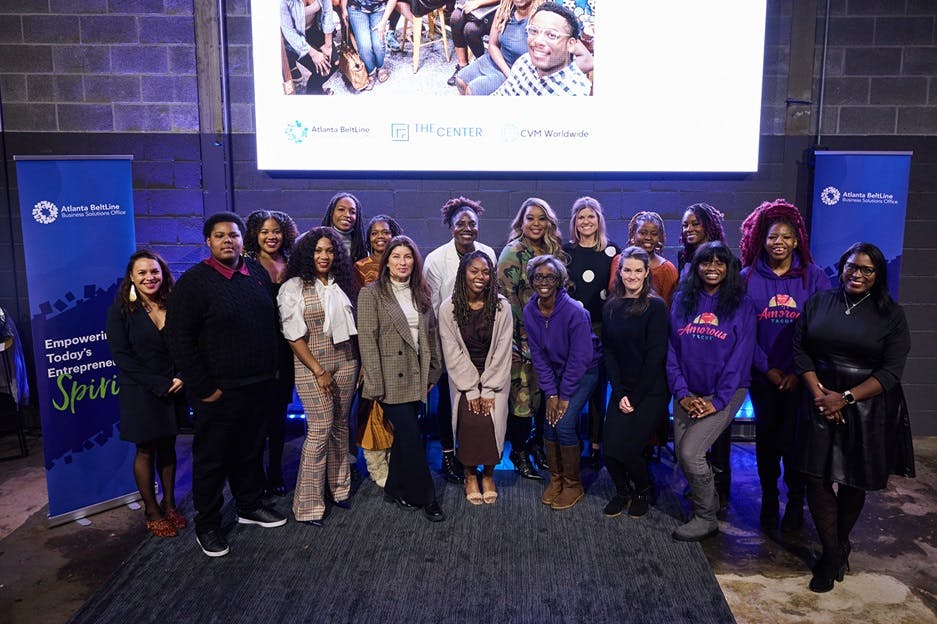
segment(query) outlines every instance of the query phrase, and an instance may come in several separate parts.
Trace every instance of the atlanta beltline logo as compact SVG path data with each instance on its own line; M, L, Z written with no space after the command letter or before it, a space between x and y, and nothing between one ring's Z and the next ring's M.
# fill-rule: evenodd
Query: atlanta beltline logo
M893 194L888 193L865 191L842 191L836 187L832 186L827 186L820 192L820 199L825 205L832 206L841 202L845 203L855 203L889 205L897 205L898 202Z
M33 208L32 215L36 222L45 225L52 224L58 219L85 217L118 216L126 214L126 210L122 209L120 204L106 202L75 205L67 204L59 207L51 201L43 200L36 203Z
M32 211L32 215L35 221L41 224L51 224L57 219L59 212L58 208L54 203L43 200L35 204Z
M678 334L681 336L688 334L695 338L702 340L725 340L728 336L727 332L720 330L718 318L716 314L712 312L703 312L693 319L694 320L678 330Z

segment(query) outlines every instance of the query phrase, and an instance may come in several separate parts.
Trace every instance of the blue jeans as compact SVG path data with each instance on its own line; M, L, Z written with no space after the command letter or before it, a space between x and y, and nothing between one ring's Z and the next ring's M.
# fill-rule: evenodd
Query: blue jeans
M559 441L560 446L567 446L578 445L580 442L578 434L578 421L583 408L594 390L598 380L599 374L598 366L594 366L585 373L572 397L571 396L564 416L553 426L546 422L544 430L544 438L549 441Z
M369 74L383 67L385 56L385 46L379 31L375 29L382 17L384 11L378 11L371 13L365 13L349 5L348 9L349 17L349 24L354 36L357 45L358 53L364 64Z

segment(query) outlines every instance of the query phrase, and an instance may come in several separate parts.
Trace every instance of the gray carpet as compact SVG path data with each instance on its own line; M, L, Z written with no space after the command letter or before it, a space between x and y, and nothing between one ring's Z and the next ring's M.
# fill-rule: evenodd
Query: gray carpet
M383 501L382 492L370 480L356 481L351 510L331 509L323 529L290 521L285 527L271 529L235 524L231 505L225 509L231 554L218 560L205 557L196 545L191 525L176 539L149 538L133 553L107 584L80 609L71 622L189 622L212 623L255 622L689 622L735 622L699 545L673 542L670 535L682 513L679 500L669 485L660 494L656 505L644 519L606 518L600 512L614 489L606 472L585 475L589 489L586 498L572 509L556 513L538 502L543 485L518 478L512 471L495 472L501 496L494 505L474 506L465 501L461 488L437 480L437 490L448 520L430 524L420 513L403 511ZM669 465L654 465L657 483L667 483L675 477ZM275 504L281 512L289 513L289 495Z

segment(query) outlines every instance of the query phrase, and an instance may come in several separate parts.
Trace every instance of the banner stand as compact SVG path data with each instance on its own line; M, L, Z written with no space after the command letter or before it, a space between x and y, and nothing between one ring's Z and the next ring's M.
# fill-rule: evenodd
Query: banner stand
M109 350L105 328L107 312L115 298L128 258L136 249L131 168L132 156L15 156L36 381L35 395L40 412L51 527L140 499L132 472L136 446L119 438L118 372Z

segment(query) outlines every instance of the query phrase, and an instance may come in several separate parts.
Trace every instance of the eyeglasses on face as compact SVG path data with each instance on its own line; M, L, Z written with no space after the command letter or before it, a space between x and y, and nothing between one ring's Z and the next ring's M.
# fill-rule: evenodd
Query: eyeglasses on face
M528 38L535 39L540 35L543 34L547 41L554 43L562 39L571 37L571 35L559 32L553 29L545 29L534 26L527 26L526 31Z
M555 274L535 274L533 278L533 283L544 283L548 284L552 283L556 283L559 281L559 277Z
M845 273L853 274L858 271L862 276L866 277L870 277L875 274L876 270L875 267L858 265L853 263L848 262L845 263L843 268Z

